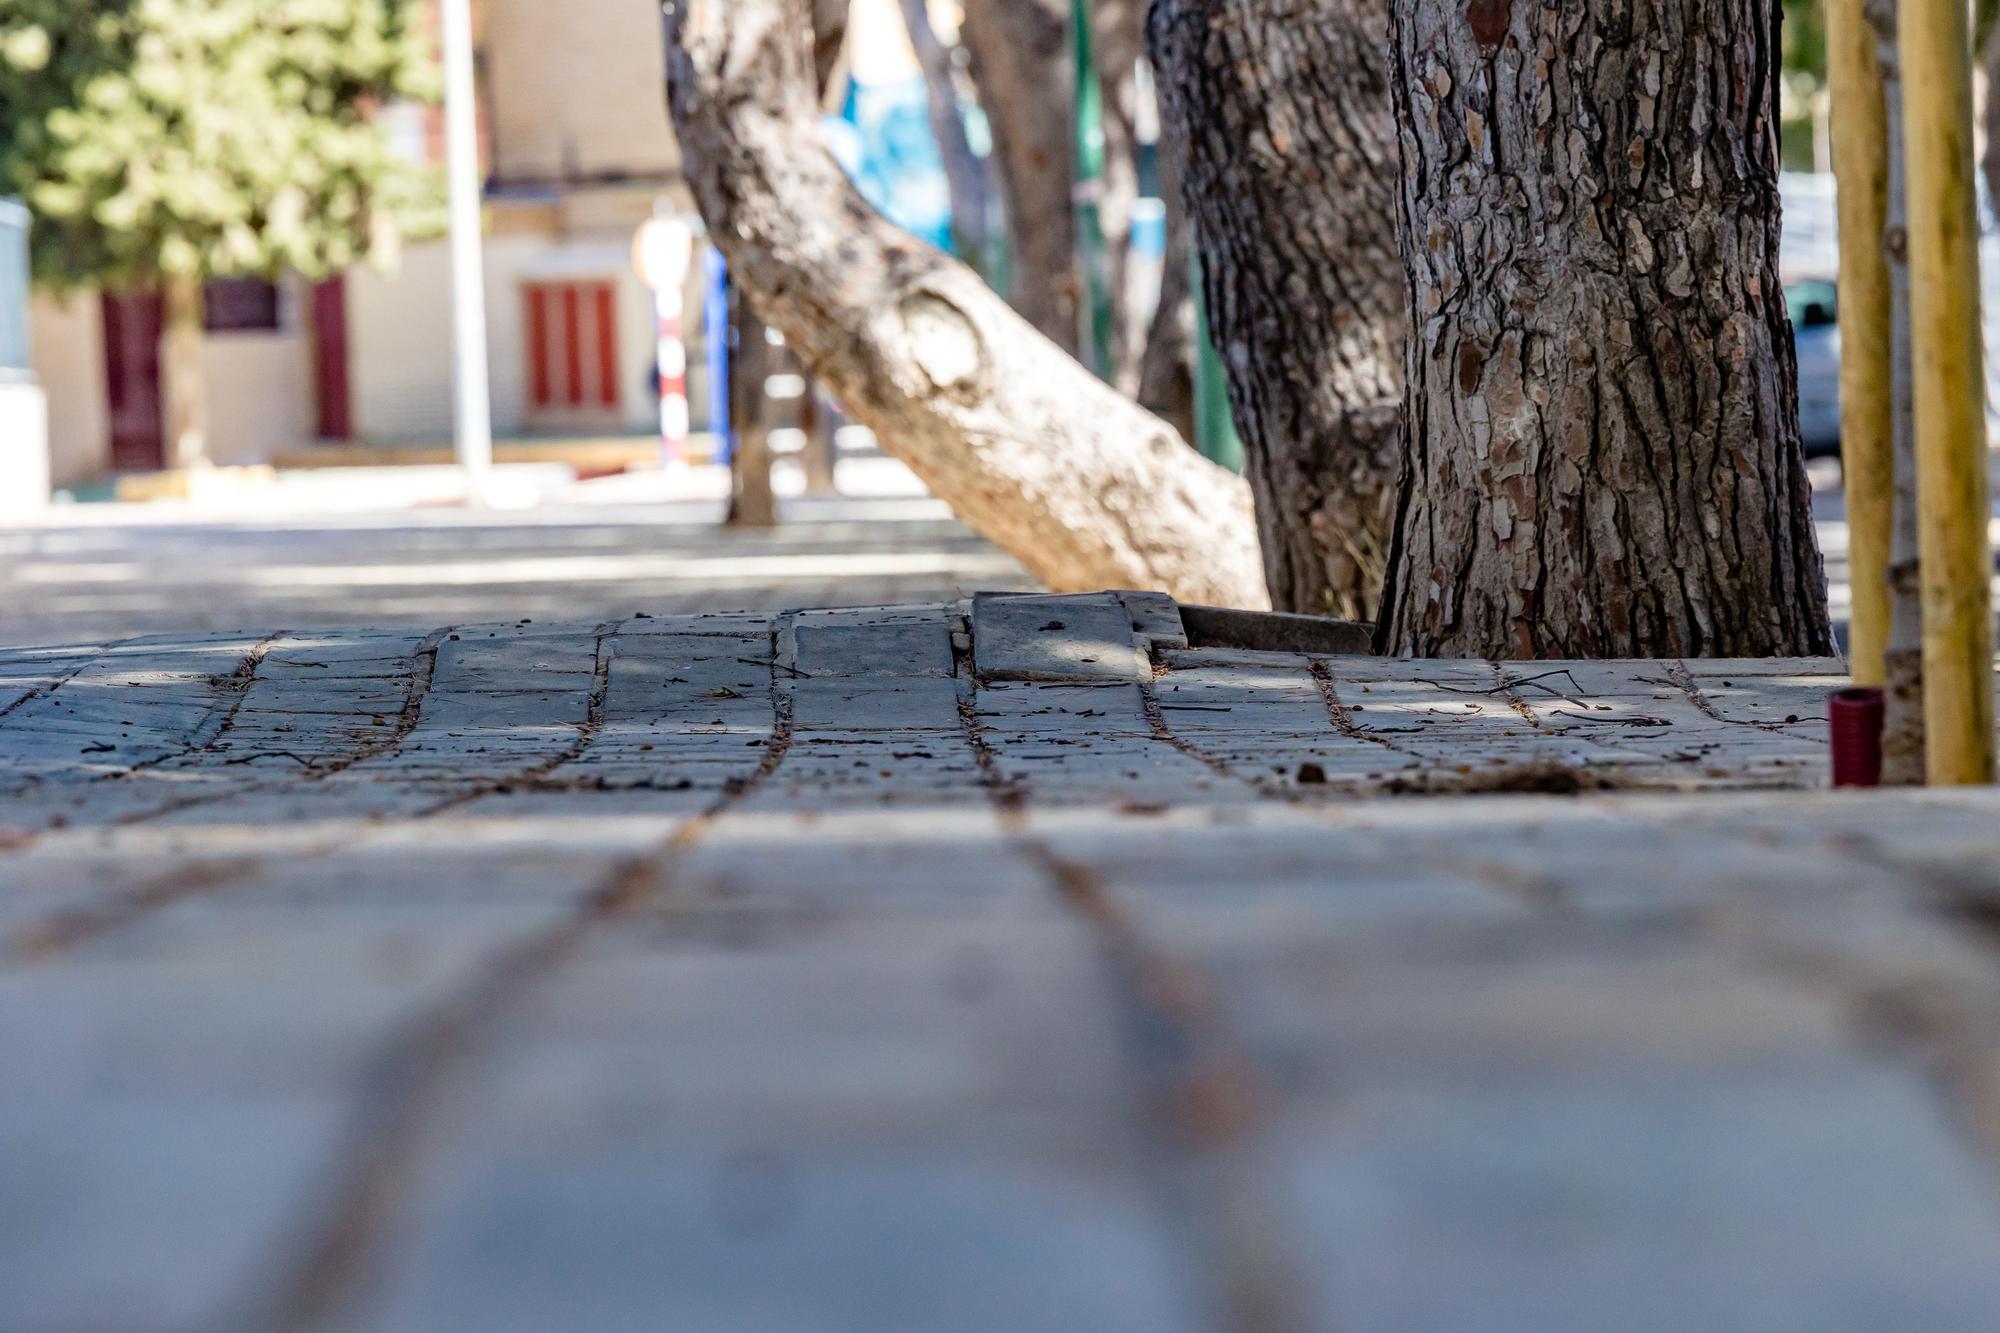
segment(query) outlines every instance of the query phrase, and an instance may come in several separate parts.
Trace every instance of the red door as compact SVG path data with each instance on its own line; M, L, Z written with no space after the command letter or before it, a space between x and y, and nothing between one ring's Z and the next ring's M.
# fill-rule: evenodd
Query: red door
M347 440L352 434L347 325L344 279L337 275L313 287L312 310L313 314L317 433L322 440Z
M162 325L162 304L158 294L105 295L101 298L110 426L112 467L121 470L160 470L166 465L161 391L160 340Z

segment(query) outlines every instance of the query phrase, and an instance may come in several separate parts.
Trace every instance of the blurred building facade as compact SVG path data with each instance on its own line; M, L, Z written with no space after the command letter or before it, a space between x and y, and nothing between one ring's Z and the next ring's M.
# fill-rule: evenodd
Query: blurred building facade
M487 177L486 292L494 425L503 437L643 434L655 426L653 300L631 268L633 231L659 207L689 206L664 105L664 71L657 8L624 0L473 0L478 49L482 151ZM450 292L448 251L441 240L407 247L387 270L356 269L325 283L230 281L210 285L205 356L211 391L210 455L220 464L282 461L339 446L429 445L446 442L451 432ZM52 472L59 486L122 469L159 467L162 459L157 301L83 291L64 298L40 292L32 302L32 365L48 397ZM436 108L398 107L384 113L389 132L412 154L441 155L441 117Z
M0 519L34 511L47 501L49 489L45 401L33 371L28 320L29 290L28 209L16 199L0 198Z

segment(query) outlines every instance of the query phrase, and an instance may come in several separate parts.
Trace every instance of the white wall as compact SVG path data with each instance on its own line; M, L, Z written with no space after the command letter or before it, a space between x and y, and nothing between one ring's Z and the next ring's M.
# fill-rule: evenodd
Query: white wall
M450 439L453 430L449 254L441 241L407 248L393 272L353 269L348 280L349 361L355 433L361 442L438 442ZM523 339L519 273L551 245L545 238L524 236L488 236L485 246L487 336L493 429L501 436L520 432L524 399Z
M491 403L496 423L502 432L518 434L523 430L528 396L525 339L525 315L520 289L521 275L556 243L547 238L529 235L489 236L485 256L485 296L487 307L487 334ZM451 382L448 374L442 383L448 391Z
M451 432L449 274L447 249L440 243L406 248L392 273L363 267L349 271L347 285L347 323L352 425L358 439L387 441L448 438Z
M46 444L46 408L44 394L36 384L19 379L0 381L0 520L36 514L48 503L51 493L48 450Z
M619 411L625 425L633 429L657 428L659 416L656 380L648 381L655 364L657 329L653 295L628 268L619 276L615 290L615 306L619 344Z

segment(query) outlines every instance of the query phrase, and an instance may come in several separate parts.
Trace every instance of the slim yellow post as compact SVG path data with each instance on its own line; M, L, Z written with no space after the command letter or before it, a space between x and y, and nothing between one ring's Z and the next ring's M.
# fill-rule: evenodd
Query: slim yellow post
M1849 666L1855 684L1877 686L1885 684L1885 650L1890 630L1891 600L1888 580L1894 483L1890 273L1882 250L1889 168L1884 88L1876 57L1876 36L1864 13L1864 0L1826 0L1827 50L1839 232L1838 315L1840 331L1841 453L1848 528L1851 600Z
M1993 686L1992 566L1988 534L1988 454L1984 418L1973 170L1969 35L1965 0L1901 0L1898 30L1905 95L1913 376L1922 570L1924 688L1928 779L1933 785L1991 783L1995 774Z

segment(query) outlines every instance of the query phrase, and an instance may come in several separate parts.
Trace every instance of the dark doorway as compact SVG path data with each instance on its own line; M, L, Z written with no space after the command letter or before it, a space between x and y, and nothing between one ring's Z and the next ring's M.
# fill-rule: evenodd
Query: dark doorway
M156 293L115 295L107 293L101 298L110 426L112 467L119 470L160 470L166 465L161 390L160 343L163 304Z
M346 440L352 437L351 401L346 300L344 279L337 275L315 285L312 290L313 340L316 396L316 434L321 440Z

